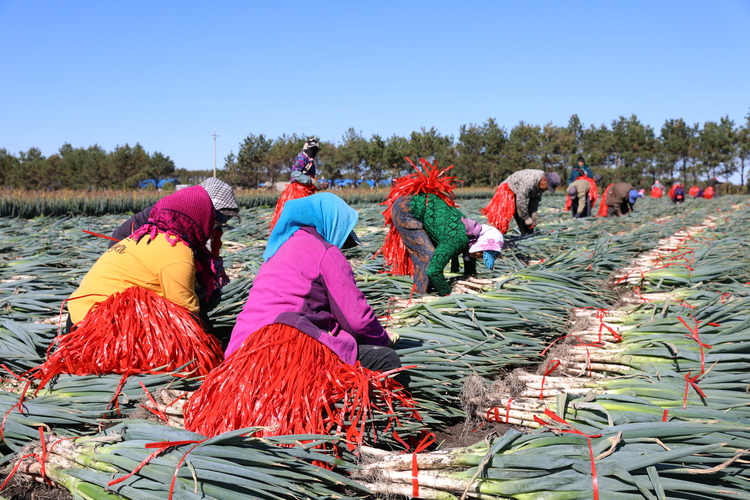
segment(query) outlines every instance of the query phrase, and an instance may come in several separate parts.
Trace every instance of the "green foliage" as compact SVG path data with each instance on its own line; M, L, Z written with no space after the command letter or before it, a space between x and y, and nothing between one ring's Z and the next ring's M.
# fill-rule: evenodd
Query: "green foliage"
M586 163L603 177L603 183L626 181L638 186L662 180L668 184L675 180L697 184L703 179L717 176L725 180L738 172L745 184L745 168L750 156L750 114L740 127L726 116L714 121L690 125L680 118L666 120L657 136L653 127L640 121L636 115L618 117L608 125L586 125L573 113L564 127L549 122L541 126L521 121L508 131L490 117L485 123L461 125L457 138L442 134L434 127L423 127L405 136L393 135L387 138L376 133L368 138L354 128L349 128L338 142L319 140L320 151L316 159L319 178L331 180L349 179L378 181L400 177L413 169L404 158L436 160L444 167L455 165L453 172L467 186L496 186L513 172L527 168L556 171L565 179L581 154ZM191 171L176 168L172 160L161 152L147 153L140 144L119 146L109 153L97 145L77 149L66 142L57 153L46 158L37 147L14 155L0 148L0 188L37 190L80 189L92 190L115 189L136 189L140 180L176 177L184 184L197 184L213 174L211 170ZM286 182L296 155L302 150L307 135L284 134L274 139L262 134L250 134L241 142L237 153L230 152L217 176L235 187L253 189L264 183Z

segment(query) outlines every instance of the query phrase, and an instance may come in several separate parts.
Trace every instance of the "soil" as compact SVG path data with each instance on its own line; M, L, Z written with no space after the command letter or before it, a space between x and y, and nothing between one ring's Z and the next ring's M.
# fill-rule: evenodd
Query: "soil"
M0 492L0 496L4 499L11 500L73 500L73 496L66 490L61 488L39 483L29 480L13 478L9 484ZM4 481L7 476L3 474L0 478L0 484Z
M507 424L484 421L469 425L462 421L447 427L436 433L436 444L442 449L465 447L484 441L486 439L501 436L508 430L516 426Z

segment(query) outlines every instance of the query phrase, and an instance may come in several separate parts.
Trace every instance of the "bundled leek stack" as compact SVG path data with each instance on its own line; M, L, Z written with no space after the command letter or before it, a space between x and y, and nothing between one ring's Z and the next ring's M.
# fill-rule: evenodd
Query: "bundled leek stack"
M308 449L313 445L330 438L326 436L290 436L259 439L252 437L253 429L245 429L208 439L201 435L168 427L148 421L133 420L110 428L97 436L65 440L56 435L47 434L16 463L16 473L30 480L49 481L67 489L77 498L128 499L132 500L195 499L209 498L222 499L283 499L348 498L343 492L346 487L363 495L367 489L343 475L327 470L335 465L342 473L354 469L354 464ZM310 446L298 445L301 440L313 440Z
M417 468L412 466L411 457L377 454L379 460L366 466L356 476L371 489L382 493L413 494L426 499L456 499L463 498L537 500L565 500L593 498L627 500L682 498L713 500L719 498L750 498L749 472L746 464L750 442L750 426L726 423L654 422L596 426L572 426L561 417L549 412L539 418L554 432L540 430L526 436L512 429L490 443L481 443L469 448L417 455Z

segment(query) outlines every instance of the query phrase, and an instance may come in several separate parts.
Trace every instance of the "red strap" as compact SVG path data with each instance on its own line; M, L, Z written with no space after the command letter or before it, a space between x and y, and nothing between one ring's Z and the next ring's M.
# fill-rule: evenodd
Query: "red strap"
M511 408L511 404L514 399L512 396L508 401L506 407L505 423L509 423L509 413Z
M554 421L569 428L567 429L557 429L563 433L569 433L582 435L586 437L589 450L591 467L593 495L594 500L599 500L598 482L591 438L596 438L601 437L602 434L588 435L574 428L566 421L557 415L549 409L545 409L544 414ZM534 420L538 423L544 426L551 426L551 424L534 414Z
M702 373L698 373L695 377L690 377L692 372L688 372L685 376L686 384L685 388L683 405L683 409L685 409L687 405L687 400L689 389L692 386L698 393L698 394L704 398L706 398L705 393L698 387L697 383Z
M120 240L116 238L112 237L86 230L81 230L84 232L88 234L102 238L111 240L119 242Z
M412 494L413 497L419 497L419 491L418 474L419 472L417 459L416 455L425 449L430 445L435 442L436 436L432 433L427 433L420 443L415 449L412 455L412 485L413 489Z
M544 373L542 379L540 391L540 400L544 400L543 393L545 380L547 375L551 374L554 370L558 368L561 362L560 360L555 358L555 359L550 360Z
M669 409L664 409L663 412L662 418L662 422L667 422Z

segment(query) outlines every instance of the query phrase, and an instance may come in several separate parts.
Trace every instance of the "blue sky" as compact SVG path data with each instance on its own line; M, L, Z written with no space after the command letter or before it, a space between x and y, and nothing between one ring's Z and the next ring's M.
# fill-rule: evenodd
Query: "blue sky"
M635 115L658 131L666 119L680 117L693 124L728 116L741 124L750 110L750 0L690 1L462 1L298 2L125 0L121 1L0 0L0 146L15 154L38 146L47 157L67 142L78 148L98 144L108 151L119 145L141 143L148 152L159 151L171 157L179 168L213 168L213 133L216 129L218 165L250 133L276 138L284 132L311 135L338 142L348 128L387 137L433 126L443 134L457 136L460 125L495 119L508 130L520 121L564 125L575 112L585 124L608 124L619 116Z

